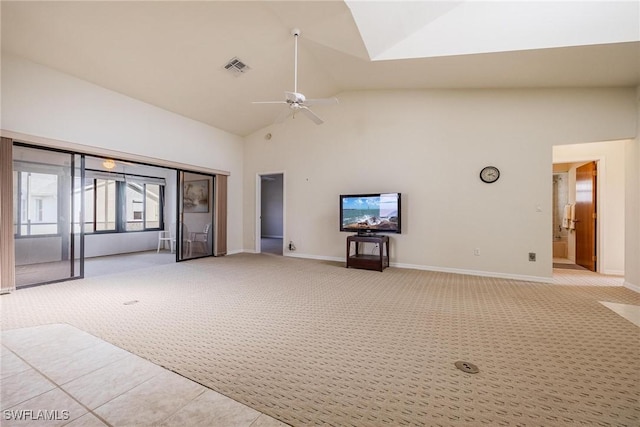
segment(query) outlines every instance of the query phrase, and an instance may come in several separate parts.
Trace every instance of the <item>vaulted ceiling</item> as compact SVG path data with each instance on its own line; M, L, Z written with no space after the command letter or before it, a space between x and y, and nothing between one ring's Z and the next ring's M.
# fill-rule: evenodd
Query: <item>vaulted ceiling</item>
M241 136L247 135L272 123L283 107L276 105L254 105L250 101L281 100L285 90L293 90L293 28L300 28L298 90L310 98L334 96L344 91L387 89L461 89L577 87L631 87L640 85L640 10L637 2L623 1L546 2L418 1L326 1L163 1L113 2L2 1L2 54L17 55L140 100ZM237 76L225 70L224 65L235 56L250 67L249 71Z

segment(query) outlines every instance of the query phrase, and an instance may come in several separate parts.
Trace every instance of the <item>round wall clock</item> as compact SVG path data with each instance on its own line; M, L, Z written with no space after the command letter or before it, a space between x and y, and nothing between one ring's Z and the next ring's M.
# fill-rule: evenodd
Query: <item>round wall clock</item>
M499 179L500 175L500 172L498 168L494 166L486 166L481 170L480 174L480 178L483 182L487 183L491 183L495 182Z

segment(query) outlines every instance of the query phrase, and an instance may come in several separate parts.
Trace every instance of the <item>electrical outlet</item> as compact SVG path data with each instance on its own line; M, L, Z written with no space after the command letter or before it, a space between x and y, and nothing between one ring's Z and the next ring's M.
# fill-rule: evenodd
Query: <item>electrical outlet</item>
M480 256L480 250L479 248L475 248L473 254L474 252L474 256Z
M536 253L530 252L529 255L529 261L531 262L535 262L536 260Z

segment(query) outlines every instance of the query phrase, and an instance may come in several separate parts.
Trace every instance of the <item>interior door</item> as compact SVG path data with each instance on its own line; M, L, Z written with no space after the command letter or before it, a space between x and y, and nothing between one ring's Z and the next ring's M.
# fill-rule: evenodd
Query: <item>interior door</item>
M576 173L576 201L575 210L576 252L576 264L580 265L592 271L596 272L596 236L597 214L596 194L597 188L597 166L595 162L591 162L577 168Z

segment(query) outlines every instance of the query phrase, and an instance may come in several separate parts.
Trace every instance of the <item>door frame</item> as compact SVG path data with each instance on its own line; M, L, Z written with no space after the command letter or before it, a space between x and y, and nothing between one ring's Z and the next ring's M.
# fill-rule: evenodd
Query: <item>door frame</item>
M255 228L254 226L255 233L254 238L255 242L254 251L256 253L261 253L261 230L262 226L261 222L262 208L261 210L262 194L262 177L270 175L282 175L282 191L283 195L282 206L282 219L283 241L283 256L285 253L286 240L287 242L286 233L286 171L274 171L272 172L262 172L256 174L255 196Z
M9 292L22 289L84 278L85 262L85 233L84 229L85 217L84 203L85 197L85 162L86 154L55 147L35 145L25 140L8 138L3 138L3 143L11 144L11 175L15 171L14 164L14 148L19 147L34 150L63 154L69 156L69 185L68 190L69 206L68 223L64 223L69 227L68 243L69 247L69 277L61 278L17 286L15 273L16 269L16 257L14 251L12 270L13 268L13 282L6 288L2 288L2 292ZM75 188L79 183L80 206L75 207ZM61 218L65 217L61 213L61 207L58 203L57 209L58 225ZM75 232L75 212L78 212L79 232ZM57 192L57 198L65 188L58 181ZM14 221L12 209L8 216ZM66 239L60 232L61 243ZM11 236L14 243L13 249L15 252L15 237ZM15 195L12 188L11 194L12 200Z
M216 191L215 187L216 181L216 175L184 169L176 169L176 215L174 235L176 239L175 246L176 253L175 256L176 262L182 262L190 260L215 256L216 227L214 226L216 218L216 214L214 202L216 195ZM191 252L185 257L184 239L183 235L184 229L184 203L183 205L184 192L185 174L200 175L208 180L210 185L209 194L209 217L210 227L209 232L211 235L211 247L206 251L209 253L199 256L193 256ZM187 249L190 251L192 249L190 245ZM189 245L194 244L190 240ZM194 232L191 229L190 233Z

